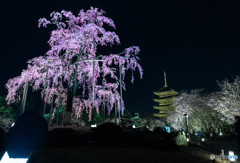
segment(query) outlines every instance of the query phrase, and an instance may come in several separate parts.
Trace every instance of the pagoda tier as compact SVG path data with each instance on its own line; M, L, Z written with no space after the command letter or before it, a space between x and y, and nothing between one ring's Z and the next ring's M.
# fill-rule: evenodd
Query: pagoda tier
M157 117L167 119L168 114L167 116L167 114L155 113L154 116Z
M179 95L179 92L176 91L172 89L167 86L166 75L165 71L164 73L164 77L165 83L164 87L157 91L153 93L159 97L157 99L153 99L154 101L154 102L158 103L158 105L153 107L158 110L158 113L155 113L154 116L162 118L162 120L166 120L169 114L175 110L175 108L176 107L172 106L173 102L175 96Z
M167 98L154 99L154 101L159 103L159 105L171 105L173 101L172 102L173 98L171 97Z
M179 94L180 93L176 91L167 87L168 88L163 87L166 89L161 89L156 92L152 92L156 95L160 97L158 98L165 98L174 96Z
M152 106L156 109L162 111L174 111L175 109L175 107L167 105L163 106Z

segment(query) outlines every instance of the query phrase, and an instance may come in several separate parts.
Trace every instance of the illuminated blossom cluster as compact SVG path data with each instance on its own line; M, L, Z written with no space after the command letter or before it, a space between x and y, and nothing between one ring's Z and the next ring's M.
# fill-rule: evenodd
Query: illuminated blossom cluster
M240 114L240 80L238 75L233 81L234 82L231 82L228 80L227 79L222 81L221 82L217 81L218 87L219 85L220 90L219 92L213 93L210 95L209 96L209 102L208 104L224 116L224 119L223 120L229 123L234 123L235 121L234 117Z
M235 122L234 117L240 113L240 82L239 77L236 77L233 82L229 82L227 79L217 83L221 91L206 94L202 95L201 90L193 90L189 92L185 91L180 94L180 95L176 97L173 103L176 109L167 119L168 123L176 130L182 129L186 129L187 126L186 121L186 115L188 115L189 125L192 130L198 131L203 130L209 133L219 133L223 131L227 132L226 125L232 124Z
M189 92L191 93L185 92L181 92L181 94L175 98L173 102L173 106L176 108L174 112L171 113L167 120L175 130L186 129L186 115L191 116L191 114L193 114L197 108L195 106L194 108L193 102L195 102L200 96L200 94L199 94L201 90L193 90Z
M40 27L47 27L51 25L55 25L56 29L52 31L48 42L50 46L50 48L44 56L37 57L29 60L27 69L22 72L20 76L11 79L7 82L6 86L8 90L7 101L10 103L21 100L23 88L25 81L28 80L34 91L40 90L44 98L45 102L50 103L54 99L55 104L59 106L67 104L67 95L70 89L73 96L73 108L77 117L80 117L84 108L91 118L92 110L91 101L92 99L92 82L94 77L95 84L95 96L94 107L98 113L105 100L109 114L115 103L115 90L119 89L119 73L121 73L123 78L122 83L124 90L125 86L124 80L126 71L130 70L134 71L138 69L142 79L143 71L139 63L138 64L139 59L138 55L140 51L139 47L135 46L127 48L122 52L118 54L97 54L97 50L98 46L104 46L116 44L120 44L120 40L118 36L115 32L107 30L103 27L105 23L111 27L116 28L113 20L104 16L104 11L92 7L86 11L82 10L76 15L69 11L53 12L50 15L51 19L41 18L38 25ZM118 109L125 109L119 107L120 98L119 91L116 92L116 97L118 105ZM134 77L132 73L132 82L134 81ZM93 64L95 64L95 68L93 70ZM121 67L121 72L119 72L119 67ZM47 77L47 81L45 85L46 75ZM97 59L100 61L92 61ZM88 98L83 98L84 95Z

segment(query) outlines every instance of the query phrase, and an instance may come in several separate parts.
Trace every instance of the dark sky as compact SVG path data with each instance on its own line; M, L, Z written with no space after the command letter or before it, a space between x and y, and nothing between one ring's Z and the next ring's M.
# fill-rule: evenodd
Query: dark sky
M1 22L0 49L1 61L0 65L1 71L0 88L1 94L6 94L5 84L9 78L19 75L26 66L27 60L44 54L49 48L47 42L49 38L50 30L37 27L37 22L40 17L49 17L50 12L54 11L69 10L77 14L80 9L89 9L90 6L97 7L106 11L106 15L114 20L117 28L115 31L119 36L122 44L118 46L109 47L110 51L115 52L120 52L126 47L133 45L139 46L141 50L141 64L144 70L144 77L142 81L137 74L135 82L132 86L129 79L127 82L127 91L123 94L127 110L131 112L152 113L153 98L154 98L153 92L164 86L163 75L163 70L167 72L168 85L178 91L203 88L208 92L217 90L216 80L230 79L239 74L240 66L240 18L240 4L238 1L204 0L199 1L187 0L183 1L177 0L100 0L67 0L63 1L53 1L49 2L39 1L36 2L18 1L1 2L0 6Z

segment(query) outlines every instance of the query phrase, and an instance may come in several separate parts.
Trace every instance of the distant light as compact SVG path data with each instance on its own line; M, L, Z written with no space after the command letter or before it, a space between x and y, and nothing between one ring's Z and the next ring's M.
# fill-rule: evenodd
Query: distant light
M197 135L197 133L194 134Z
M189 138L187 138L187 142L189 142Z
M96 128L97 126L97 124L93 124L92 123L91 128Z
M201 141L204 142L206 140L203 138L201 138Z
M145 127L150 128L148 126Z
M214 134L210 133L210 137L214 136L212 135Z
M11 127L13 127L15 124L16 123L12 123Z
M8 151L6 151L0 162L3 163L26 163L28 159L29 158L9 158L9 156L7 152Z
M164 126L164 127L166 131L166 132L170 133L170 127L168 126Z
M224 134L221 132L220 131L219 136L222 136Z
M228 159L231 161L235 161L238 157L236 154L235 156L233 151L229 151Z
M136 126L134 125L131 127L136 128Z

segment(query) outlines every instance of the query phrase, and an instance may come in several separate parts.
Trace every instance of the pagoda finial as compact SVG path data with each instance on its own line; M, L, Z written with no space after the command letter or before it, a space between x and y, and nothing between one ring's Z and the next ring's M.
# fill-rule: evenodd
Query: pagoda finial
M166 72L164 70L164 80L165 84L164 87L167 87L167 83Z

